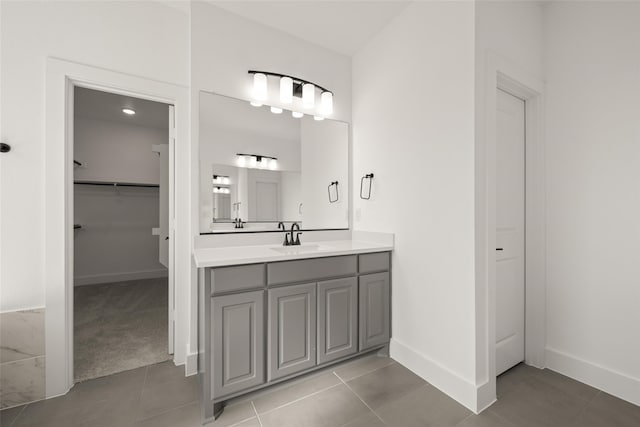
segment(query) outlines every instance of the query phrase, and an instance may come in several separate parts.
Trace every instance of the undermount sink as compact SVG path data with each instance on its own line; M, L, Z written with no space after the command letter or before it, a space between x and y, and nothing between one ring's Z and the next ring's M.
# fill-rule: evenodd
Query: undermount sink
M284 254L296 254L313 252L317 252L328 251L332 249L331 247L323 245L315 244L301 244L303 245L282 246L269 248L272 250Z

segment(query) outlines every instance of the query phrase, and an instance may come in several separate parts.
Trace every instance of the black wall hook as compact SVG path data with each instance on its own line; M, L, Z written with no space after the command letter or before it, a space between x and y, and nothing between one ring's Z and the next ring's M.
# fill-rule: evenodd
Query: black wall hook
M360 196L361 199L365 200L369 200L371 195L371 190L372 180L374 176L373 172L368 174L364 175L361 179ZM363 191L364 181L368 179L368 189L367 196L363 195Z
M332 203L338 202L339 198L338 185L338 181L334 181L329 184L328 189L329 202ZM335 198L336 199L332 198L331 191L331 187L334 186L335 186Z
M4 143L0 143L0 152L2 153L6 153L10 151L11 150L11 146L8 144Z

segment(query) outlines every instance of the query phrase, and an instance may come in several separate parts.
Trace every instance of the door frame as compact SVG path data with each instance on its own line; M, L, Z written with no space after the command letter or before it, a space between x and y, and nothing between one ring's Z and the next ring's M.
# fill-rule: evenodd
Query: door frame
M495 252L496 242L495 230L496 222L496 127L497 89L501 89L525 101L525 354L525 363L540 368L545 367L546 324L546 204L544 138L544 98L545 86L543 82L497 54L490 51L487 55L485 80L481 83L485 91L484 104L484 132L476 143L476 322L477 408L479 412L496 401L496 256Z
M169 281L175 300L180 299L174 284L184 279L178 266L182 263L183 240L187 241L191 231L189 207L186 203L181 209L176 201L176 189L180 187L188 196L189 180L183 181L180 176L188 176L190 154L188 136L188 88L172 84L116 72L55 58L47 58L46 69L45 132L45 183L45 221L44 274L46 295L45 326L45 339L47 366L45 372L45 396L49 398L67 393L74 384L73 361L73 270L74 241L73 236L73 119L74 107L73 90L76 86L166 103L175 106L175 136L170 152L170 182L169 197L170 235L175 237L169 247ZM174 320L174 363L183 364L185 355L179 344L187 340L181 334L177 317L179 307L177 303L175 308L170 314ZM175 145L184 146L187 162L178 155Z

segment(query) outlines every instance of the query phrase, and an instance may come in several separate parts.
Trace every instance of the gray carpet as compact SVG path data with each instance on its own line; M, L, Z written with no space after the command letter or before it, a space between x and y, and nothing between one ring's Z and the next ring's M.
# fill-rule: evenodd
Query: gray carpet
M166 278L161 278L74 287L74 379L78 382L165 361L170 359L168 352L168 283Z

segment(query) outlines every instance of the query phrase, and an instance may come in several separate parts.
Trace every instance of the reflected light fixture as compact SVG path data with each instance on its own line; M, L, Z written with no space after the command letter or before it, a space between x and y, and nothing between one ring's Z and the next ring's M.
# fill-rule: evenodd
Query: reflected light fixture
M247 71L253 77L253 93L251 101L251 105L258 107L264 105L268 98L268 77L277 77L279 80L279 101L283 104L290 105L294 104L294 97L300 99L300 104L306 109L316 108L318 113L325 117L333 114L333 93L327 89L315 83L299 78L283 74L264 71L252 70ZM283 108L277 107L271 107L271 111L276 114L280 114ZM295 112L294 117L298 118L302 117L301 113ZM316 90L320 91L320 96L316 98ZM319 97L319 103L315 102Z
M237 165L240 167L258 168L276 170L278 166L277 158L271 156L267 156L258 154L249 154L237 153Z
M130 115L134 115L136 114L135 110L134 110L130 108L123 108L122 111L125 114Z
M320 116L314 116L314 120L316 121L320 121L324 120L324 117Z
M303 113L295 111L292 111L292 116L295 118L301 118L305 115Z
M220 175L213 175L213 183L216 184L229 185L230 183L230 179L228 176Z

